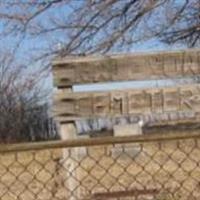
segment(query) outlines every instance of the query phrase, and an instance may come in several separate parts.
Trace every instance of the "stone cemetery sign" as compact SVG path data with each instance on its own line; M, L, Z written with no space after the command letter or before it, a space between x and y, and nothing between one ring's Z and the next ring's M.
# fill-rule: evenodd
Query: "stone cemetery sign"
M115 117L131 115L138 115L159 114L173 112L200 112L200 85L197 84L148 89L115 90L102 92L72 92L72 86L76 84L82 84L89 83L118 81L137 80L168 79L178 77L186 77L200 74L200 50L187 50L189 51L165 52L142 54L131 54L106 56L72 57L58 58L54 60L53 64L54 84L57 89L54 95L54 116L60 121L71 121L79 119L86 119L102 117Z

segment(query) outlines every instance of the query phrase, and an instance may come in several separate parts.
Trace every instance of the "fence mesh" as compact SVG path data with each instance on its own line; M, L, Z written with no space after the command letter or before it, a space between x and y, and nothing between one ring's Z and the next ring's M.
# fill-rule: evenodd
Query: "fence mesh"
M8 152L1 153L0 158L0 200L48 200L74 200L93 199L97 200L110 199L121 199L126 200L130 199L145 200L195 200L200 199L200 138L191 138L189 139L175 140L145 143L114 144L82 147L34 150L8 153Z

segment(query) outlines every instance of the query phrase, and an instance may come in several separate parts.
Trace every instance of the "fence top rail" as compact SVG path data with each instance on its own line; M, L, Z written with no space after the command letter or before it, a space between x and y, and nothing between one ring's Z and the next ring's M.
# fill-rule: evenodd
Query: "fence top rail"
M88 146L109 145L117 144L134 143L139 143L158 142L176 140L192 139L199 138L200 138L200 134L199 132L187 133L189 132L185 133L177 133L161 134L141 135L129 136L119 137L115 137L109 136L96 138L84 139L78 139L62 141L48 141L44 142L24 143L14 144L0 145L0 153L18 152L23 151L32 151L49 149L64 148L84 147Z

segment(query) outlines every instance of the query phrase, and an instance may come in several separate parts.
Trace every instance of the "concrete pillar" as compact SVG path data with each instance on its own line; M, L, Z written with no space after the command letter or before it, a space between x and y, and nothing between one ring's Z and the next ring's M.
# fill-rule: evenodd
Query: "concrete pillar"
M123 137L128 136L141 135L142 133L142 126L143 126L142 122L138 122L140 123L131 124L121 125L116 125L113 127L114 137ZM119 155L123 155L125 153L128 155L133 158L141 151L141 146L138 144L129 143L125 144L119 144L115 145L111 152L113 157L118 157L120 156L121 158L124 157Z
M68 190L70 194L66 194L66 200L76 200L77 198L77 191L76 186L77 188L77 182L74 177L76 177L76 172L75 168L76 168L77 153L76 149L72 148L71 149L67 148L63 148L63 157L62 164L65 169L66 169L66 177L62 177L65 179ZM68 123L66 124L62 124L60 125L60 129L61 139L64 140L69 140L76 139L77 135L76 132L76 128L74 124L72 123Z
M79 173L79 168L77 168L78 162L84 158L87 154L87 147L76 147L74 148L69 148L71 149L64 148L63 151L63 161L62 163L67 172L66 177L67 175L67 179L65 176L67 186L71 195L67 194L68 198L65 199L67 200L75 200L81 198L81 192L79 188L79 187L81 183L76 180L80 180L81 176L80 171ZM73 123L69 123L67 124L61 124L61 127L60 132L62 140L72 140L77 138L82 139L90 137L87 135L81 136L77 136L77 131L75 126Z

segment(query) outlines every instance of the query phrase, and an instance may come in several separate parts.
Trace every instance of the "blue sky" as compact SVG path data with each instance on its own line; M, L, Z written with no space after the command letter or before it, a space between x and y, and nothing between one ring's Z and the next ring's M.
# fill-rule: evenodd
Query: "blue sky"
M29 58L30 54L36 52L41 52L37 49L40 47L44 47L48 46L48 44L49 40L54 39L54 37L60 38L60 40L64 39L58 35L61 34L62 37L62 33L58 32L56 36L54 35L43 36L37 37L31 39L28 37L24 40L21 47L18 51L16 55L16 59L19 61L23 61L25 64L29 62ZM115 83L103 85L94 85L92 86L86 85L82 87L79 86L74 89L78 91L92 90L96 89L101 90L101 89L106 87L107 89L112 88L116 89L125 88L153 86L169 84L173 84L172 83L171 81L166 82L158 81L157 82L151 81L140 82L142 81L139 82ZM155 39L151 39L153 40L146 41L142 43L138 43L132 46L131 52L147 52L151 51L167 50L182 49L185 47L181 45L171 45L171 46L161 43L159 40ZM19 40L19 37L13 36L8 36L0 40L0 47L3 49L8 49L12 48L16 41ZM48 13L48 14L56 16L60 14L66 15L66 11L71 11L65 7L58 7L57 9L51 10ZM44 81L43 82L43 87L45 84L45 87L50 88L52 87L52 76L50 76ZM29 68L29 70L33 70L36 69L40 67L41 63L33 63ZM42 23L47 24L49 23L45 15L40 17ZM0 29L4 28L3 27L1 23L0 24Z

